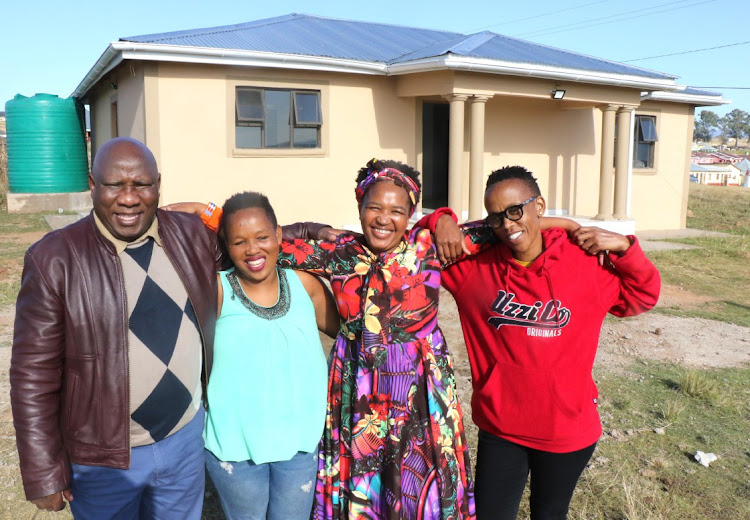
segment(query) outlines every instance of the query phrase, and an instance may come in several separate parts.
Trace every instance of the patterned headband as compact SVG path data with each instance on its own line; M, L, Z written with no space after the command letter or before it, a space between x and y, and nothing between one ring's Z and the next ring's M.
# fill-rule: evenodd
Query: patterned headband
M410 216L414 211L420 195L420 189L413 179L399 170L394 168L373 169L371 168L368 172L366 177L356 186L355 193L357 202L361 204L364 198L366 191L375 183L382 180L390 180L402 187L407 191L411 203Z

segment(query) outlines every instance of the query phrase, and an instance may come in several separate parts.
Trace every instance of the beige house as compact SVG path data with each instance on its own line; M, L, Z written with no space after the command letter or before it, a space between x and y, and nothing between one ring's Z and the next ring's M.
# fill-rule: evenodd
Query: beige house
M110 44L72 95L90 105L93 151L112 136L131 136L143 141L154 151L162 171L162 202L223 200L234 192L251 189L268 194L282 222L317 219L338 226L356 226L358 220L353 190L356 171L372 157L397 159L415 165L423 174L424 192L421 212L447 204L465 219L481 218L484 183L491 170L510 164L524 165L537 175L551 214L599 219L599 224L623 231L684 228L694 108L727 103L720 95L679 86L673 76L522 41L487 32L471 35L300 15L291 15L238 25L125 38Z
M691 164L690 174L695 178L698 183L706 185L725 186L738 186L742 185L744 178L742 172L737 166L730 163L723 164Z

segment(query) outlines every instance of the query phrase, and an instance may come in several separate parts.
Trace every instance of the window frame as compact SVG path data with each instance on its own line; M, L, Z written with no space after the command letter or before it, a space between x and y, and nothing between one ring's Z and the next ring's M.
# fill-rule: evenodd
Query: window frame
M303 128L308 127L318 127L322 126L321 96L319 91L301 90L292 90L292 100L293 108L292 110L295 122L294 126ZM316 121L300 121L298 110L298 95L309 95L313 94L317 97L316 110L317 108Z
M238 122L255 123L262 124L265 119L265 103L262 89L254 88L237 88L236 91L235 103L236 121ZM246 117L240 114L239 93L241 90L247 92L260 92L261 94L260 102L261 116L256 118L250 117Z
M271 84L265 85L252 85L239 82L232 86L233 114L233 155L297 155L301 153L307 155L319 155L326 152L324 144L325 140L323 119L323 93L321 88L306 88L298 86L278 85ZM267 131L269 118L268 107L266 96L267 92L282 92L288 94L288 108L289 112L288 123L288 146L281 147L267 146ZM249 117L241 115L240 92L260 92L260 105L263 117ZM260 147L242 147L237 144L237 130L241 127L260 128ZM311 94L315 96L316 109L317 113L315 119L299 121L299 109L302 102L298 101L298 97ZM315 146L295 146L295 130L310 128L316 129L316 141Z
M658 130L659 119L656 114L634 114L634 128L632 140L633 147L631 161L631 166L634 172L643 173L655 172L658 155L659 128ZM639 160L639 150L644 146L649 146L649 161L643 166L638 166L636 162ZM644 130L644 126L643 121L650 121L650 129Z

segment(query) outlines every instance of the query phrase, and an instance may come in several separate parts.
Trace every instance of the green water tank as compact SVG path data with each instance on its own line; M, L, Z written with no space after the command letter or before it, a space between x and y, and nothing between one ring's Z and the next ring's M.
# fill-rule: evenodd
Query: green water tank
M19 94L5 104L8 159L9 192L14 193L62 193L87 191L88 164L83 106L72 98L62 99L52 94L37 94L30 98Z

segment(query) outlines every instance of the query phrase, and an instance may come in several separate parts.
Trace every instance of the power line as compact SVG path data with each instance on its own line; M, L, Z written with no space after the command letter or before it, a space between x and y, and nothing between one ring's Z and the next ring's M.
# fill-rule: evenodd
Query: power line
M676 0L678 1L669 2L645 8L587 20L531 32L515 35L519 37L537 36L545 36L567 31L580 29L639 18L696 6L702 4L714 2L718 0L706 0L685 6L675 7L659 11L651 12L613 20L608 20L616 17L646 11L651 11L658 8L681 3L690 0ZM597 22L599 23L588 23L590 22ZM599 22L601 20L607 20Z
M610 0L597 0L599 1L592 2L575 7L571 7L555 11L548 12L536 15L518 19L503 22L496 24L475 29L468 31L472 33L475 32L492 28L533 19L540 18L564 12L574 10L609 1Z
M750 90L750 87L738 87L716 86L692 86L691 84L690 88L699 89L711 89L732 90Z
M660 55L641 58L628 60L623 60L620 62L625 63L637 61L641 61L658 58L665 57L688 54L723 48L742 45L750 44L750 41L746 41L744 42L740 42L718 46L691 50L674 53Z
M615 14L572 23L529 32L518 35L519 36L535 35L537 33L543 33L547 31L584 24L594 21L605 20L629 14L652 10L661 7L676 4L683 3L691 0L678 0L645 8Z

